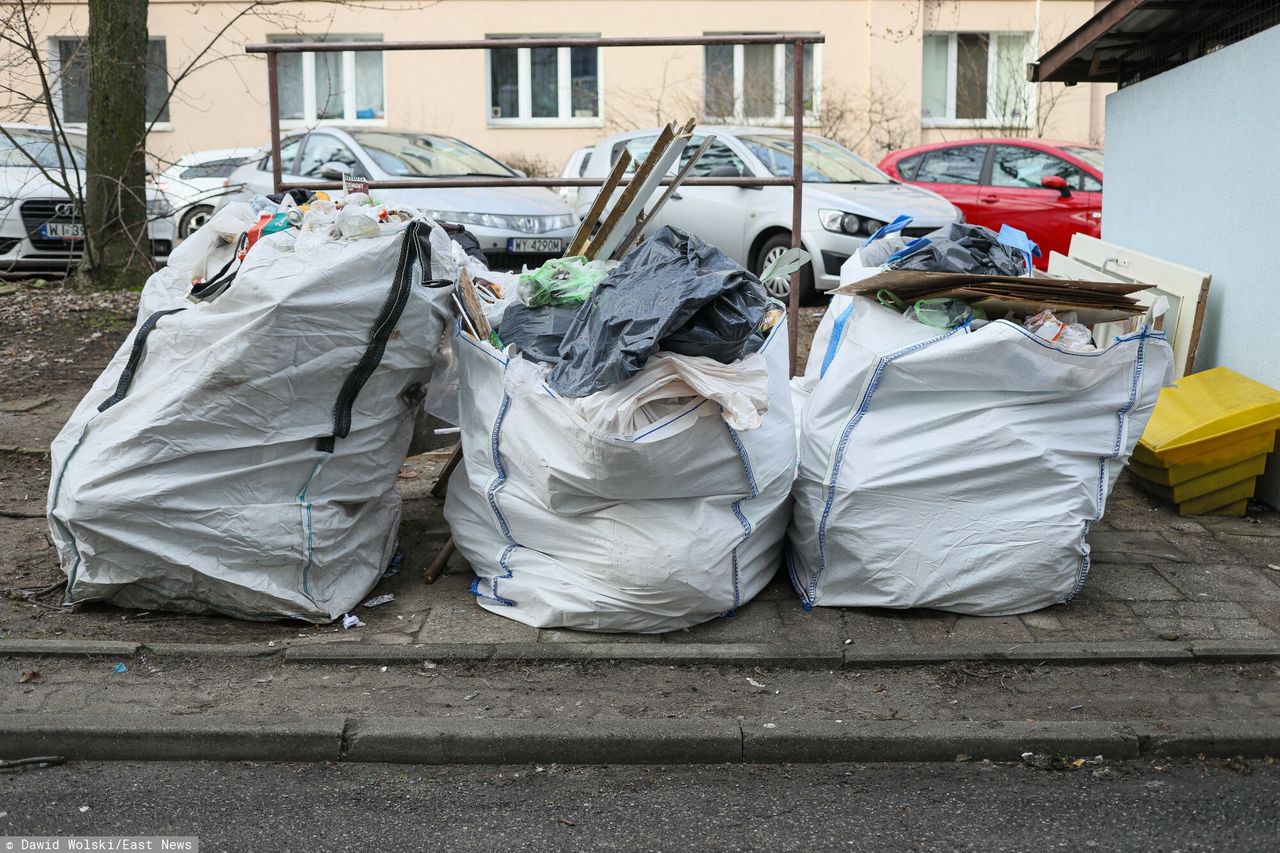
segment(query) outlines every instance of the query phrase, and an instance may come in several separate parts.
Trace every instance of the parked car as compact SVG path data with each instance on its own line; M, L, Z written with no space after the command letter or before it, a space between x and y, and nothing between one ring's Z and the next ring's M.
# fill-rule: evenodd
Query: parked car
M263 155L260 149L244 147L203 151L184 156L156 177L156 187L166 195L175 212L179 239L184 239L206 222L214 210L218 197L230 191L230 175L240 166L252 159L258 159Z
M60 161L66 166L66 184L84 186L84 136L67 134L68 145L57 145L50 127L5 123L8 136L0 135L0 276L8 277L38 274L62 274L77 265L85 232L71 198L57 183L62 180ZM176 231L171 218L172 210L165 196L153 187L147 186L148 232L154 257L159 264L166 259L175 242Z
M288 136L281 141L284 180L339 181L344 175L373 180L390 180L408 178L519 177L517 172L459 139L435 134L382 129L326 126ZM376 198L417 208L438 219L465 225L478 239L493 269L520 269L522 265L537 267L550 258L561 256L574 232L575 219L569 207L550 189L535 187L495 187L491 188L419 188L374 190ZM229 180L240 189L223 200L245 200L274 193L270 154L236 169Z
M881 161L880 168L895 178L936 191L961 208L968 221L997 230L1005 223L1025 231L1043 250L1035 265L1046 269L1050 251L1067 254L1072 233L1078 232L1100 237L1103 181L1103 149L1088 145L1013 138L997 138L938 143L892 152Z
M895 181L858 156L830 140L810 134L804 138L803 160L805 173L801 243L814 259L801 273L801 301L811 301L819 291L836 288L840 266L870 233L904 213L914 218L907 235L921 235L960 219L960 210L939 195ZM704 239L756 274L791 246L792 196L791 187L725 187L687 186L679 189L655 218L654 226L672 225ZM678 170L709 134L717 138L694 167L692 176L790 176L792 172L792 138L789 131L744 127L700 127L672 171ZM635 160L643 160L660 131L653 129L611 136L597 143L585 167L584 176L603 179L626 148ZM789 277L779 277L764 283L772 296L786 300L790 287ZM597 188L581 188L576 211L582 216L598 192Z
M594 146L584 146L576 149L571 153L559 177L565 178L577 178L584 177ZM577 187L563 187L559 189L560 198L572 208L576 207L581 188Z

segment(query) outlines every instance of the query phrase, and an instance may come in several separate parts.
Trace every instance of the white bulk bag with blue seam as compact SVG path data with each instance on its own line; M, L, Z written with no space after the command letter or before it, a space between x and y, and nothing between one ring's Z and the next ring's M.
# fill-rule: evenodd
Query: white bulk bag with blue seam
M560 397L542 382L532 387L513 381L512 373L527 373L529 364L460 333L453 340L460 379L463 460L449 482L445 510L457 546L477 575L471 590L483 608L533 626L617 632L663 632L691 626L724 614L752 598L769 582L780 563L795 462L794 426L788 386L787 331L785 321L774 328L761 349L767 368L768 407L755 428L733 429L712 400L697 397L634 433L617 435L593 427L571 401Z
M425 287L421 271L429 258L425 222L384 224L371 236L314 241L297 252L292 231L265 236L252 248L225 290L208 302L179 301L172 273L149 284L154 312L141 321L54 440L48 513L51 533L68 580L66 603L105 599L122 606L232 615L246 619L295 618L324 623L352 609L380 578L395 548L401 504L394 484L410 441L417 409L439 351L452 288Z
M974 329L941 330L919 323L864 297L835 296L818 330L806 371L793 385L798 411L799 461L788 550L788 571L804 605L937 608L966 614L999 615L1027 612L1069 600L1082 586L1091 565L1086 537L1090 524L1102 517L1108 495L1143 430L1161 387L1172 380L1172 353L1162 334L1145 332L1120 339L1098 352L1074 352L1039 339L1016 323L1000 320Z

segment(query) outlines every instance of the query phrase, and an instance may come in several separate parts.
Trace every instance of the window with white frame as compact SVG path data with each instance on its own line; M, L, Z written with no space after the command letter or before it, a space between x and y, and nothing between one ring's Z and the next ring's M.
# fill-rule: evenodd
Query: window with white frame
M279 108L282 127L310 126L326 123L366 123L378 125L385 123L385 85L382 53L378 51L345 51L341 52L278 53ZM364 34L328 34L313 36L270 36L269 41L278 43L319 42L382 41L382 35Z
M87 38L73 37L58 37L53 40L51 68L54 87L55 102L60 120L69 125L87 124L90 68ZM149 39L146 66L146 106L148 122L163 125L169 122L167 55L165 38L158 37Z
M923 42L922 124L927 127L960 126L1025 127L1031 123L1034 106L1034 89L1026 79L1026 65L1031 47L1030 33L936 32L925 34Z
M781 123L791 118L794 83L794 44L748 44L744 45L709 45L704 48L704 114L708 120L731 120L743 123L760 124ZM821 58L819 45L810 43L803 46L804 71L803 75L804 119L811 122L817 119L817 102L820 92L820 76L816 69ZM744 33L709 33L706 35L744 35Z
M599 50L594 47L548 47L544 48L498 48L488 50L488 120L491 125L537 126L541 125L600 126L601 100ZM564 37L558 34L553 36L487 35L489 39L548 37Z

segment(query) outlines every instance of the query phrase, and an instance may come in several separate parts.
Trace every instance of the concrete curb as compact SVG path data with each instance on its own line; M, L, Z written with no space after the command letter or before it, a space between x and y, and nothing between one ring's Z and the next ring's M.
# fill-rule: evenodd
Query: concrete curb
M1025 752L1087 756L1102 755L1109 759L1130 759L1140 757L1140 740L1130 727L1119 723L1066 721L1030 723L1019 721L983 723L959 722L861 721L838 723L831 721L792 721L768 725L743 722L743 761L750 763L913 762L954 761L958 755L995 761L1016 761Z
M323 761L339 759L346 721L343 717L252 717L197 715L79 716L45 714L0 714L0 754L6 758L36 755L61 755L73 760Z
M330 761L439 764L649 764L889 762L950 762L962 754L974 760L1012 761L1027 753L1122 760L1146 757L1258 757L1280 754L1280 718L1226 721L1112 722L1028 722L796 721L669 719L619 721L314 717L169 715L59 716L48 714L0 714L0 759L59 754L70 760Z
M457 719L397 719L356 720L350 728L346 761L435 764L514 764L537 763L585 764L710 764L742 761L742 733L736 720L695 720L574 721Z
M521 661L540 662L603 660L670 665L774 666L800 668L832 668L901 667L948 663L954 661L1051 662L1065 665L1128 662L1174 663L1183 662L1240 662L1280 660L1280 641L1169 641L970 643L922 646L851 646L823 648L798 644L633 642L425 643L399 645L347 642L298 645L167 643L146 644L131 642L64 639L0 639L0 657L152 656L186 658L237 658L282 656L287 663L360 663L381 665L425 660L463 662Z
M143 648L139 642L44 639L0 639L0 656L10 657L27 656L56 657L105 656L116 657L133 657Z

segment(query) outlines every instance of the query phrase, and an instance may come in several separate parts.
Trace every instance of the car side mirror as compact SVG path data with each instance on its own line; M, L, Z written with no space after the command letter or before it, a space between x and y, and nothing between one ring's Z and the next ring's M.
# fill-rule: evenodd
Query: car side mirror
M323 179L331 181L341 181L345 175L350 174L350 167L342 163L335 161L331 161L323 164L320 168L320 175Z
M1064 178L1054 175L1047 175L1042 178L1040 183L1043 188L1057 190L1062 198L1066 198L1071 196L1071 190Z

